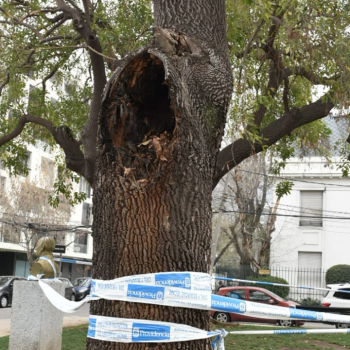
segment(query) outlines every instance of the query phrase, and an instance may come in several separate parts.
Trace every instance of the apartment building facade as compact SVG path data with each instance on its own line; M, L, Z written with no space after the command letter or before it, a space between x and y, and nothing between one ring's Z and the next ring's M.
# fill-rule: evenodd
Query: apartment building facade
M303 280L301 271L305 270L324 271L337 264L350 264L350 178L343 176L340 166L343 159L335 155L330 160L322 157L310 155L302 158L294 158L288 162L282 174L283 179L278 179L277 183L286 179L295 183L290 194L282 198L278 210L279 215L276 220L276 228L272 236L271 245L271 265L283 267L287 266L300 272L300 276L295 277L294 282L300 285L306 285L305 277ZM331 137L331 145L342 137L347 137L347 128L342 120L335 118L330 118L327 122L333 133L333 142ZM315 273L314 278L320 279L312 282L314 286L325 287L324 275Z
M86 192L86 200L70 208L64 220L57 220L56 216L52 213L52 223L48 215L43 223L50 235L55 231L55 237L59 244L67 246L65 254L53 254L61 267L62 276L72 280L78 277L91 275L92 245L91 229L92 219L92 189L85 179L81 178L79 184L74 184L73 191ZM31 223L34 211L28 210L28 213L7 213L8 208L4 205L4 199L0 203L0 275L14 275L26 277L29 273L30 265L27 256L28 245L27 244L28 238L20 227L31 224L34 231L36 227L41 228L40 215L37 215L36 220ZM11 193L12 187L19 183L30 183L30 186L35 186L46 189L52 186L57 175L57 168L55 164L55 158L58 150L54 150L44 141L38 139L34 145L27 144L27 156L25 160L29 169L29 174L11 177L0 161L0 198L5 198L5 194ZM29 78L27 82L28 100L28 108L33 101L31 101L32 92L36 89L37 82ZM51 101L55 101L56 94L50 94ZM17 111L11 110L9 117ZM56 227L62 227L61 232ZM50 88L50 81L47 86ZM30 245L35 244L31 241ZM45 203L40 205L49 205Z

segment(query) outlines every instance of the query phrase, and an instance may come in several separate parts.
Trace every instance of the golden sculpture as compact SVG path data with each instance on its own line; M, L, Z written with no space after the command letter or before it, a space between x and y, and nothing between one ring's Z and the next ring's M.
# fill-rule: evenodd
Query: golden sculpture
M59 267L53 259L52 253L55 247L55 240L51 237L43 237L39 239L37 244L36 251L37 259L32 266L30 270L30 274L36 277L45 278L52 278L59 277Z

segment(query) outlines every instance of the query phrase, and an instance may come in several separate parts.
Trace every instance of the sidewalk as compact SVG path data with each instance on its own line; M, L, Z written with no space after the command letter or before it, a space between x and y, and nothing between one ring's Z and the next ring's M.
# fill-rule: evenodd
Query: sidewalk
M88 324L89 320L89 318L87 317L72 316L68 317L63 317L63 328L68 327L77 326L83 324ZM4 319L0 320L0 337L7 336L10 334L10 319Z

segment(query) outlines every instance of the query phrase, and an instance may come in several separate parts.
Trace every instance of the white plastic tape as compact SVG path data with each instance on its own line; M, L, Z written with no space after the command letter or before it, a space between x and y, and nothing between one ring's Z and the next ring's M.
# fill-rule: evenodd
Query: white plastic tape
M87 298L79 302L72 302L67 300L61 296L50 287L46 285L43 289L46 295L53 305L64 312L71 313L75 311L85 303L90 300L106 299L169 306L207 310L211 310L242 314L246 316L275 319L282 320L287 319L320 321L338 323L350 323L350 316L304 310L277 306L253 302L220 296L211 294L210 278L209 274L188 272L176 272L172 273L162 273L130 276L108 281L96 280L92 280L91 291L91 299ZM39 281L41 287L43 282Z
M50 286L45 283L44 280L39 280L38 282L44 293L51 303L58 309L66 313L74 313L80 308L87 302L91 300L90 296L87 297L81 301L77 302L73 302L67 299L58 293Z
M175 306L199 309L210 310L211 302L211 280L209 274L188 272L182 272L180 273L163 273L140 275L120 278L108 281L98 280L92 280L91 291L92 299L103 299L127 301L168 306Z
M137 342L174 342L187 341L210 338L211 337L221 335L220 331L209 332L190 326L172 323L145 320L129 319L106 317L90 315L89 320L88 337L105 341L124 342L124 343Z
M116 318L91 315L89 319L88 336L89 338L106 341L129 343L135 343L140 342L144 343L173 342L187 341L203 339L212 337L216 337L213 342L213 349L224 350L224 339L228 334L235 335L256 335L260 334L264 335L293 334L324 334L328 333L339 334L350 334L350 329L289 329L261 331L235 331L227 332L224 330L218 330L209 332L194 327L172 323L146 320Z

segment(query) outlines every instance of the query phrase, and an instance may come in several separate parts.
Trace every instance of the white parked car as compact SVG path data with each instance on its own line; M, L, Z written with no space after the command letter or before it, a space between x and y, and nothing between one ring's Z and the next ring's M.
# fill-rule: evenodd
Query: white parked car
M350 283L345 283L347 284L335 284L327 285L327 288L330 288L330 290L327 294L322 300L322 306L327 307L344 308L348 308L350 311ZM336 328L350 328L350 324L335 324ZM343 290L349 292L347 293L341 292L338 290ZM350 318L350 313L349 316Z

